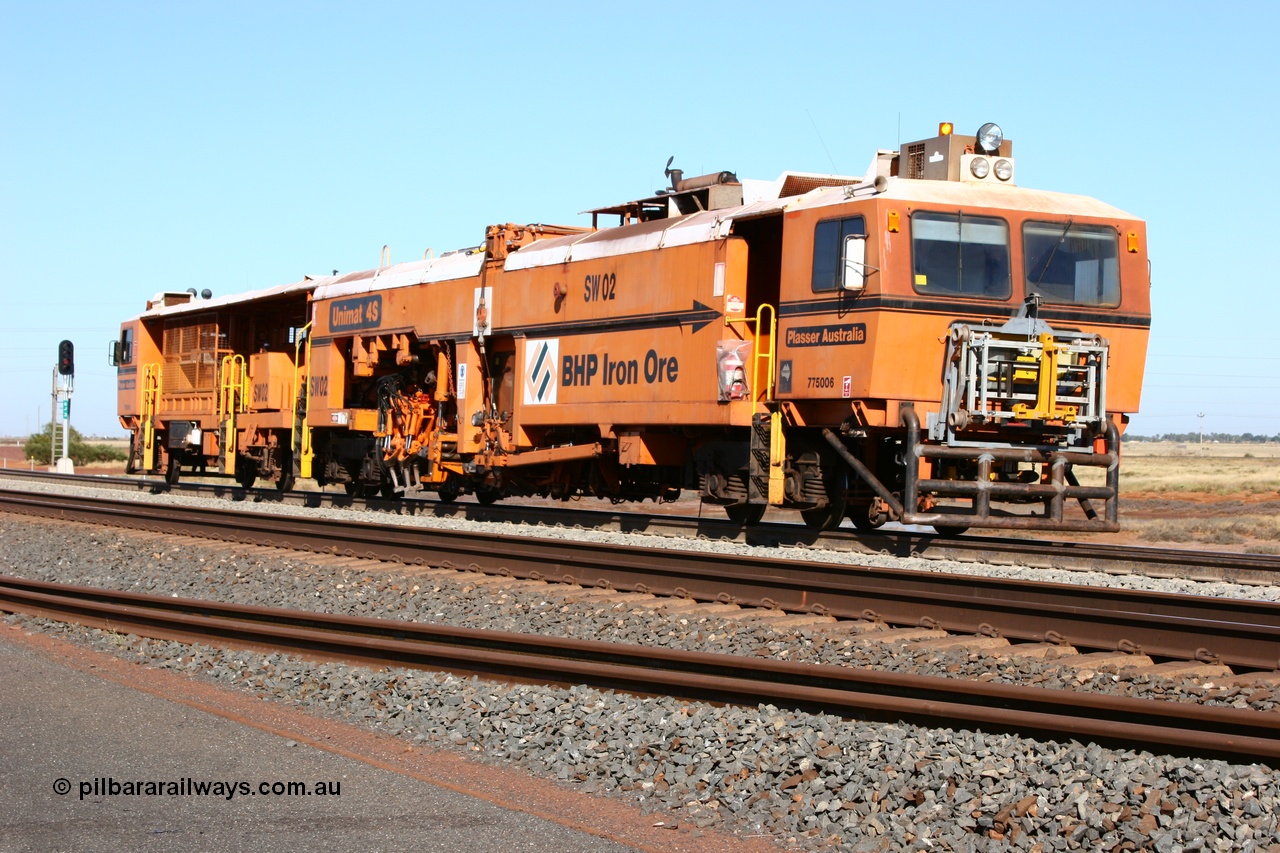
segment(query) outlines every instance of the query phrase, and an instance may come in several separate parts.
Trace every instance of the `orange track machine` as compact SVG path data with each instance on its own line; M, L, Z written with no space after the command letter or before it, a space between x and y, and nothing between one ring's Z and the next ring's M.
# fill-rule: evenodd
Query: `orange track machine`
M511 495L669 500L689 489L743 523L759 520L768 506L797 509L809 525L873 527L890 520L956 530L972 527L1113 531L1117 525L1119 434L1138 405L1150 319L1145 223L1093 198L1018 188L1011 145L993 124L965 137L944 128L939 136L879 153L863 178L787 173L774 181L740 180L728 171L688 179L669 167L670 188L646 198L590 211L591 227L494 224L475 248L345 275L323 276L238 296L162 293L123 328L114 348L121 423L133 433L132 469L178 475L184 467L231 475L244 485L265 477L288 489L299 476L393 497L427 489L447 500L468 492L484 503Z

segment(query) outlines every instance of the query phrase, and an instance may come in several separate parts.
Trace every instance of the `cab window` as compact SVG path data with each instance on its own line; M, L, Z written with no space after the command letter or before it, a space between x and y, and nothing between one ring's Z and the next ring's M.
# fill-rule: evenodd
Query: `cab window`
M1002 219L958 213L916 212L911 218L914 287L917 293L995 299L1007 299L1011 294L1011 277L1008 224Z
M1111 226L1079 225L1068 222L1026 222L1023 227L1026 285L1027 295L1038 294L1047 302L1102 306L1117 306L1120 300L1118 253L1118 232Z
M117 364L122 365L127 365L132 362L133 352L133 328L125 328L122 332L118 349Z
M812 291L816 293L834 291L841 289L841 261L842 249L846 237L852 235L866 236L864 217L858 216L820 221L815 229L812 277Z

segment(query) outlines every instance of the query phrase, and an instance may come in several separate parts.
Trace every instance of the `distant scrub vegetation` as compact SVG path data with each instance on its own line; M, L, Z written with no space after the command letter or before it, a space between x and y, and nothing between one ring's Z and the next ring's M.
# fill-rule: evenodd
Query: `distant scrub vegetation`
M75 465L84 465L96 462L124 462L128 455L125 450L107 445L88 443L76 429L72 426L68 442L68 456ZM48 430L28 436L24 446L24 454L27 459L48 463L51 458L51 437ZM61 445L58 449L60 455Z
M1227 444L1236 444L1280 442L1280 434L1271 436L1248 433L1238 434L1214 433L1206 433L1203 438L1206 443L1211 442ZM1168 433L1149 436L1130 434L1125 434L1124 439L1130 441L1156 441L1190 443L1198 443L1202 436L1198 433Z

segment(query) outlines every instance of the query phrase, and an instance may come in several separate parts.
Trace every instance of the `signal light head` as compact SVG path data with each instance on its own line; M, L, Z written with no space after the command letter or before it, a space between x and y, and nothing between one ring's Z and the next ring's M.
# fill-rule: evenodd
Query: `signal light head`
M939 125L939 136L948 136L952 134L954 127L952 122L941 122Z
M64 340L59 343L57 368L60 375L74 375L74 350L73 343L68 340Z

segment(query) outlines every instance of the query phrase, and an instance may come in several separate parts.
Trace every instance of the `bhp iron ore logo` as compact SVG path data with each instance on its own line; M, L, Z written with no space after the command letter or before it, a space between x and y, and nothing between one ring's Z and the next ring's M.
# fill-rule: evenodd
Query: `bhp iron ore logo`
M524 404L556 404L557 386L555 379L555 369L558 362L558 339L530 340L526 342L525 357Z

